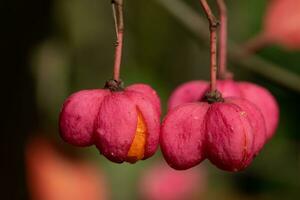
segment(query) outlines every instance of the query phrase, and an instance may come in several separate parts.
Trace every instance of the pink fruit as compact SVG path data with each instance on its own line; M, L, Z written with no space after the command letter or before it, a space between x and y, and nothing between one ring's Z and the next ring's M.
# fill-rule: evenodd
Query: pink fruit
M247 167L251 163L253 158L262 148L261 142L265 143L265 138L261 141L261 135L265 136L266 134L264 120L261 113L253 104L246 100L238 98L225 98L225 102L212 104L206 118L207 136L207 155L209 160L221 169L229 171L239 171Z
M222 96L225 97L240 97L242 96L242 92L241 92L239 87L237 86L236 82L230 79L226 80L218 80L217 83L217 88L220 93L221 91Z
M267 9L264 21L264 31L263 35L268 41L277 43L287 48L292 49L300 49L300 25L299 27L300 21L300 0L271 0L267 8Z
M137 92L139 92L143 94L148 97L151 102L155 105L157 111L159 111L158 113L160 116L161 108L161 104L160 99L155 90L148 85L147 84L143 84L139 83L140 84L134 84L127 87L126 90L131 90Z
M238 82L239 87L242 92L243 97L255 104L261 111L265 119L267 132L267 138L270 139L274 134L276 130L278 124L279 118L279 108L275 98L273 96L268 90L262 87L252 83L246 82Z
M276 130L278 124L279 118L279 108L276 100L268 90L262 87L252 83L246 82L235 82L232 80L217 80L217 89L221 92L223 97L241 97L246 99L255 104L261 111L265 120L267 131L267 139L271 138L274 134ZM202 81L191 81L180 86L174 91L169 100L169 109L172 109L177 106L181 104L200 101L205 97L205 95L209 88L209 86L206 82Z
M203 194L206 188L206 172L204 168L194 168L189 170L183 171L177 171L169 167L165 164L157 164L145 169L142 174L139 186L140 193L141 199L148 200L172 200L195 199L202 199Z
M194 102L203 100L210 87L208 82L204 81L192 81L185 83L176 88L174 92L171 95L168 102L168 106L169 110L172 109L181 104L186 103ZM237 97L241 96L241 93L239 88L238 88L233 80L218 80L217 83L217 90L221 92L223 97L230 97L234 96Z
M267 139L267 132L265 120L261 120L264 119L262 112L258 109L256 105L249 101L248 100L246 101L240 98L232 98L231 101L242 106L243 109L252 118L251 123L252 128L255 130L253 145L254 145L254 149L253 150L255 155L257 155L263 147ZM257 111L259 110L260 112Z
M206 93L209 87L209 86L208 82L204 81L191 81L186 83L185 83L176 88L172 94L171 95L168 102L168 110L170 110L181 104L186 103L194 102L202 100Z
M255 105L244 99L238 98L225 98L223 102L216 102L211 104L204 102L190 103L179 106L169 112L165 118L161 130L161 149L166 160L171 167L181 170L190 168L198 164L206 158L207 158L220 169L231 171L240 171L247 167L251 162L253 158L261 148L261 135L265 135L265 128L264 119L260 111Z
M110 160L119 163L126 161L133 163L139 160L148 158L154 154L158 146L159 141L160 111L160 106L158 97L149 86L140 84L136 87L133 85L128 89L122 89L114 81L110 81L107 85L108 89L104 89L81 91L68 98L64 104L60 117L60 132L63 139L68 143L79 146L87 146L92 144L96 145L100 152Z
M105 96L109 94L109 91L100 89L96 89L92 90L83 90L75 93L70 96L64 103L61 112L59 122L60 134L64 141L76 146L88 146L94 143L93 137L94 129L94 123L95 119L98 114L100 106L100 101L101 103Z
M205 159L205 154L204 150L205 146L205 136L206 132L205 121L205 116L209 107L209 103L200 102L198 103L190 103L181 105L170 111L166 116L162 124L161 131L161 135L160 144L162 152L166 160L171 167L175 169L181 170L190 168L200 163Z

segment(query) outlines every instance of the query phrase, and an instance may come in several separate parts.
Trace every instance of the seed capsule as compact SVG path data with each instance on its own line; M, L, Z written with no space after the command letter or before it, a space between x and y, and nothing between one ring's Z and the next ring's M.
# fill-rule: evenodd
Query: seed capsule
M279 107L276 100L270 92L266 89L258 85L248 82L235 82L232 80L217 80L217 89L221 92L223 97L241 97L246 99L255 104L261 111L265 120L265 124L267 131L267 139L270 139L274 134L278 125L279 119ZM200 101L204 99L206 92L209 88L209 86L206 82L202 81L191 81L180 86L174 91L169 100L169 109L172 109L180 104Z
M161 142L160 140L161 149L165 159L170 166L175 169L182 170L190 168L202 162L205 158L205 154L204 150L206 129L205 124L205 116L210 104L205 103L187 103L179 106L169 112L166 116L163 122L161 129Z
M62 138L69 143L78 146L86 146L95 144L101 153L112 161L119 163L126 161L133 163L139 160L148 158L154 154L158 146L159 140L160 114L160 102L158 97L152 88L143 84L138 84L137 86L133 85L123 90L118 90L118 86L113 85L114 92L108 89L91 90L83 91L76 93L67 99L63 107L60 117L60 130Z
M160 99L155 90L148 85L147 84L137 83L139 84L134 84L127 87L126 90L128 91L132 91L139 92L148 97L148 98L156 108L156 111L157 109L159 116L161 113L161 106Z
M168 102L168 110L170 110L174 108L179 105L186 103L196 102L202 100L206 93L209 87L209 86L208 82L204 81L192 81L185 83L176 88L172 94L171 95Z
M225 98L223 102L210 103L204 102L188 103L179 106L170 111L165 118L161 130L161 148L164 156L169 165L174 168L179 170L191 168L207 158L219 168L228 171L239 171L244 169L252 162L253 158L261 148L259 141L261 135L266 135L265 128L264 119L258 108L253 104L245 99L237 98Z
M275 134L277 126L278 126L279 118L279 107L276 100L270 92L266 89L258 85L252 83L246 82L238 82L238 85L242 93L242 96L256 105L261 111L264 117L266 125L267 133L267 139L269 139Z
M96 89L92 90L83 90L75 93L68 97L64 103L60 115L59 120L59 124L60 134L64 141L70 144L77 146L91 146L94 142L93 138L94 128L94 123L95 119L98 114L101 103L105 96L109 94L109 91L100 89Z
M200 199L204 198L207 187L207 183L206 168L200 167L184 171L178 171L171 168L165 163L157 163L146 168L142 172L141 177L138 183L139 187L138 186L140 197L139 199L148 200L171 200L196 199Z
M224 103L216 103L212 104L207 114L206 122L207 132L207 143L206 143L208 159L218 167L218 168L229 171L239 171L244 169L252 162L253 158L261 149L265 141L266 134L266 130L263 117L261 113L254 104L246 100L239 98L225 98Z
M267 42L271 42L279 44L288 49L300 49L300 29L299 25L300 17L300 4L299 0L273 0L268 4L264 20L264 26L263 35L267 41Z
M169 110L174 108L179 105L185 103L195 102L203 100L210 87L208 82L204 81L192 81L185 83L176 88L174 92L171 95L169 99L168 106ZM223 98L224 97L239 97L241 96L241 92L239 88L235 83L233 80L218 80L217 83L217 88L220 93L222 93Z

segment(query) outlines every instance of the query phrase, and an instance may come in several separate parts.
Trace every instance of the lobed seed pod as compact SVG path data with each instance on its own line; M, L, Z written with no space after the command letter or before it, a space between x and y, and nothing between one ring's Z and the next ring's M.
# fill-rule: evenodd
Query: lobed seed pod
M94 123L95 119L98 114L101 103L105 96L109 94L109 91L101 89L94 89L92 90L83 90L75 93L68 97L64 103L59 117L59 126L60 134L63 140L68 143L77 146L89 146L94 144L93 136L94 130Z
M251 163L253 158L261 149L265 141L266 131L263 116L256 106L247 100L239 98L225 98L223 103L215 103L211 105L206 117L207 138L206 143L206 148L208 159L219 168L228 171L239 171L244 169Z
M208 82L204 81L192 81L185 83L176 88L172 94L171 95L168 102L168 110L172 109L181 104L200 101L204 99L206 94L209 90L210 87ZM223 97L239 97L241 96L241 92L240 90L233 80L218 80L217 83L217 88L219 92L221 92Z
M148 100L140 93L125 90L125 91L113 93L105 98L102 103L100 108L98 117L96 118L95 131L95 143L100 152L110 160L118 163L126 161L133 163L138 160L145 159L153 155L157 148L159 139L159 118L156 110L153 104Z
M171 95L168 102L168 110L170 110L174 108L179 105L186 103L195 102L202 100L206 93L209 86L208 82L204 81L192 81L185 83L177 87Z
M160 99L156 92L153 88L146 84L138 83L139 84L134 84L127 87L126 90L128 91L132 91L139 92L148 97L148 98L153 104L158 112L159 116L161 115L161 104Z
M300 25L299 27L300 19L300 0L271 0L267 7L266 13L264 19L264 25L263 36L267 42L273 42L283 46L289 49L300 49Z
M200 102L198 103L190 103L181 105L170 111L166 116L163 122L161 127L161 131L160 146L165 159L169 165L173 168L178 170L182 170L190 168L202 162L205 158L204 145L206 128L205 125L205 116L207 111L209 107L209 104Z
M252 162L253 158L261 148L261 135L266 136L264 119L259 109L253 104L245 99L237 98L225 98L223 102L216 102L210 104L206 102L189 103L181 105L170 111L165 118L161 130L161 149L167 162L172 168L181 170L190 168L198 164L206 158L207 158L219 168L228 171L239 171L244 169Z
M265 120L261 111L255 104L247 100L239 98L227 98L227 102L232 102L239 105L248 115L251 119L251 125L254 130L254 136L253 147L254 155L256 156L262 149L267 140L267 132Z
M241 97L246 99L255 104L261 111L265 120L267 131L267 139L270 139L274 134L278 125L279 117L279 107L276 100L270 92L266 89L262 87L252 83L246 82L235 82L229 79L230 80L217 80L217 89L221 92L223 97ZM177 106L181 104L200 101L204 99L206 92L209 88L209 86L206 82L202 81L191 81L180 86L174 91L170 98L169 103L169 109L172 109Z
M86 146L95 144L99 151L110 160L119 163L126 161L133 163L139 160L148 158L154 154L158 146L159 140L160 114L160 102L157 95L152 88L143 84L133 85L123 90L113 82L109 82L109 89L104 89L83 91L76 93L67 99L60 115L60 132L63 139L69 143L78 146Z
M279 119L279 107L276 100L270 92L266 89L262 87L252 83L246 82L238 82L237 84L242 92L242 96L256 105L261 111L264 117L266 123L267 135L267 139L270 139L274 134L278 125Z
M217 83L217 89L222 95L222 97L241 97L242 95L242 93L234 80L229 79L227 80L218 80Z
M195 199L203 199L200 197L204 197L207 187L207 182L206 169L202 167L195 168L188 170L182 171L178 171L171 168L165 163L156 163L142 171L141 177L139 181L139 187L140 199L147 200L172 200Z

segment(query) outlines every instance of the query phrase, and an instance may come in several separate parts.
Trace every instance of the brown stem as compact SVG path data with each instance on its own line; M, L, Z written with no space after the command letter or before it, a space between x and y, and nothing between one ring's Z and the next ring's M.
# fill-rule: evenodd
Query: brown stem
M227 39L228 29L228 25L227 8L224 0L217 0L218 9L220 14L220 34L219 53L219 78L224 79L230 78L232 77L231 73L227 71Z
M216 91L217 71L217 28L219 24L217 20L213 14L206 0L200 0L201 5L206 15L209 22L210 38L210 68L211 74L210 78L211 82L211 92L215 92Z
M123 37L124 28L123 11L123 0L112 0L111 3L112 3L112 7L115 25L116 31L117 40L115 46L115 50L114 69L114 80L119 81L120 81L120 69L122 57Z
M269 45L270 41L268 39L265 35L264 33L261 33L259 34L253 38L252 38L249 40L243 45L245 50L250 54L256 53L257 52L268 45Z

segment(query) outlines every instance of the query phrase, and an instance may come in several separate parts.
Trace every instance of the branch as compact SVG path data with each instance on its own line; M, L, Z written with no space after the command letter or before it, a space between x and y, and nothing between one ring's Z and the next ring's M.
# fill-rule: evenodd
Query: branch
M205 16L206 14L208 21L209 19L210 29L210 30L214 30L217 29L219 23L218 21L212 12L211 9L206 0L200 0L200 3L202 7L205 12Z
M210 76L211 92L215 92L216 91L217 73L217 28L219 23L213 14L206 0L200 0L201 5L206 15L209 22L210 38L210 72L211 72Z
M269 45L271 42L265 35L264 33L259 33L259 34L247 41L243 46L245 50L247 50L248 53L255 53L262 49L263 48Z
M217 0L217 2L220 18L220 34L219 53L219 60L220 64L219 69L219 78L223 79L232 78L232 73L228 72L227 69L227 40L228 40L227 36L228 30L227 26L228 22L227 12L227 8L224 0Z
M116 32L117 41L116 41L114 65L114 80L118 82L119 82L120 71L122 56L123 36L124 27L123 12L123 0L113 0L111 1L112 7L114 20Z
M263 59L255 55L249 55L246 50L235 44L229 41L228 44L228 52L229 58L235 63L262 76L279 84L290 89L300 93L300 79L299 75L293 73L288 71L281 67ZM198 40L200 40L208 45L208 37L207 27L204 20L191 8L187 4L180 0L156 0L159 4L165 8L172 16L182 23L191 34Z

